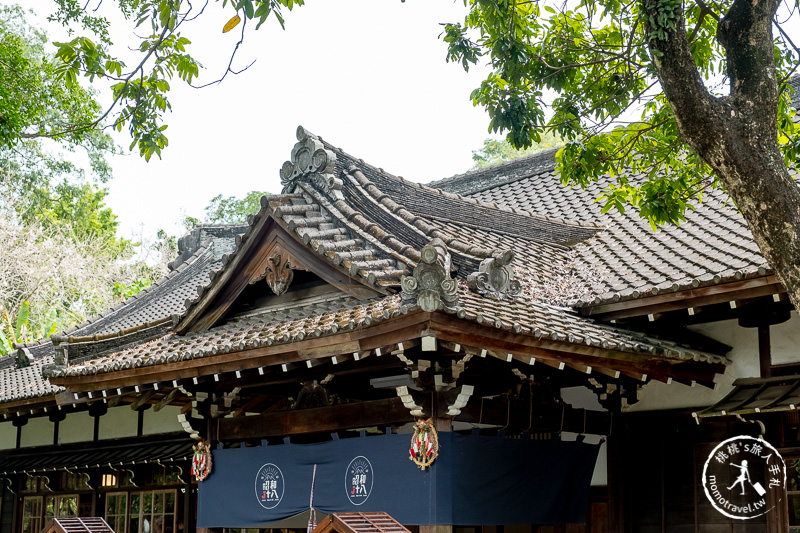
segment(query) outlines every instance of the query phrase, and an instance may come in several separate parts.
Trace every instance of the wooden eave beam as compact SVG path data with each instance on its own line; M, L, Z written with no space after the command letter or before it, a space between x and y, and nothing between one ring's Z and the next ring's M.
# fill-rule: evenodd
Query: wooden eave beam
M56 408L57 404L57 394L31 399L24 399L7 402L0 404L0 416L7 414L10 415L15 415L19 411L36 411L51 407Z
M177 362L146 366L106 373L76 376L64 376L50 378L51 383L67 387L72 392L80 392L110 389L192 378L284 364L299 363L305 366L305 361L340 354L351 354L355 351L366 351L418 338L427 327L431 314L419 310L377 324L328 336L307 338L301 341L262 347Z
M572 408L568 406L525 404L521 402L510 402L500 398L485 399L475 398L466 405L454 419L455 421L484 424L502 427L508 426L517 430L544 431L565 431L577 433L587 433L601 435L608 435L611 428L611 413L604 411L597 411Z
M698 382L713 381L714 374L723 373L725 369L724 364L699 363L658 357L574 344L562 343L544 338L539 339L492 327L484 326L461 320L446 314L436 312L431 323L431 330L436 331L437 339L445 341L458 342L464 345L479 346L494 351L534 357L568 364L587 365L596 368L602 367L635 374L646 374L650 377L664 381L675 377L692 379Z
M268 214L259 218L243 245L224 268L220 277L213 281L211 287L189 311L176 327L175 332L180 335L193 331L200 331L210 329L224 316L236 299L253 280L265 272L268 259L273 255L275 249L280 249L289 253L302 264L302 268L312 271L325 281L344 292L361 299L372 297L378 294L389 294L386 289L369 287L320 257L301 241L296 234L283 226L280 221Z
M787 292L774 274L767 276L678 291L663 291L656 295L618 302L584 307L579 310L581 314L604 320L613 320L686 309L692 307L698 307L783 293Z
M323 433L346 429L413 422L414 418L404 406L400 398L377 400L319 408L276 412L254 416L218 419L218 441L232 441L314 433Z

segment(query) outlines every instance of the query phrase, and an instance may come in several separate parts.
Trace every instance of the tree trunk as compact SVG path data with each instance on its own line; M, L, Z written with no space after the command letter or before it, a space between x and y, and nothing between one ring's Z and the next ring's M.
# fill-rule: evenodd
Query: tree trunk
M778 5L777 0L736 0L718 25L717 40L725 47L731 94L725 97L715 97L706 90L691 54L683 17L667 29L647 25L646 30L654 66L683 138L715 172L745 219L760 251L785 287L795 308L800 310L800 189L790 176L777 141L778 84L773 54L772 19ZM642 0L651 21L659 21L660 6L658 0Z

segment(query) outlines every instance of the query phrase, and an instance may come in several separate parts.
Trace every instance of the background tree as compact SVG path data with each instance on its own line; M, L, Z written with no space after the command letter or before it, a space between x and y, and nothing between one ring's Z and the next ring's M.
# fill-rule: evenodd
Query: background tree
M224 223L226 224L246 222L249 215L257 213L261 208L260 200L262 196L270 194L266 192L253 190L249 192L241 199L234 196L225 197L221 194L211 199L205 209L205 222L210 223Z
M84 321L148 286L152 280L161 277L161 271L141 261L122 261L107 252L105 240L91 237L76 239L76 234L68 225L60 224L46 227L37 222L20 225L0 214L0 285L0 355L8 353L11 343L33 342L56 331L65 329Z
M798 49L784 27L798 16L799 0L785 0L786 15L779 15L780 0L586 0L551 4L546 1L464 0L470 11L463 23L445 24L443 38L448 44L448 58L465 66L486 59L493 71L471 97L489 112L492 130L505 133L513 146L524 147L541 138L542 131L553 131L567 143L558 156L563 180L583 185L607 173L618 179L605 193L605 202L620 209L633 203L652 224L681 222L684 213L709 187L724 186L744 216L762 253L784 284L795 307L800 308L800 193L787 168L796 164L800 149L788 81L798 64ZM166 145L161 115L169 106L165 93L173 75L190 82L198 70L196 61L187 53L188 42L178 31L202 11L191 3L178 0L130 0L122 3L122 12L135 20L145 35L140 44L141 60L131 69L108 52L108 36L103 23L84 12L77 0L56 0L60 8L55 18L67 24L79 21L96 32L97 42L81 37L60 45L58 53L68 85L81 76L114 80L113 93L118 109L113 119L117 129L127 125L142 154L148 158ZM302 4L302 0L233 0L237 15L224 27L229 30L241 20L242 37L248 21L260 26L272 13L283 24L280 11ZM631 182L630 175L643 175L643 181Z
M549 149L557 148L562 146L563 142L550 132L542 136L541 141L526 148L516 148L509 143L508 140L489 139L485 139L482 148L472 151L472 158L475 163L474 168L482 168L503 162L512 160L534 154Z
M82 171L67 159L54 156L49 148L58 144L69 151L82 152L89 159L91 169L97 179L104 181L110 177L110 169L105 156L115 149L111 137L95 127L99 123L101 107L91 91L78 84L66 86L57 71L63 68L63 63L47 55L45 46L48 42L45 34L26 23L26 12L18 6L0 6L0 163L8 185L14 185L15 189L10 189L17 197L24 196L33 188L58 177L82 175Z
M19 7L0 6L0 251L0 355L10 352L14 343L32 342L83 321L146 287L165 272L161 261L132 260L138 245L117 235L118 223L116 215L105 205L107 190L100 185L112 176L106 157L116 149L110 137L97 127L101 108L93 93L77 84L65 87L56 72L60 64L45 54L46 36L26 23L26 13ZM88 158L91 175L87 177L70 153Z

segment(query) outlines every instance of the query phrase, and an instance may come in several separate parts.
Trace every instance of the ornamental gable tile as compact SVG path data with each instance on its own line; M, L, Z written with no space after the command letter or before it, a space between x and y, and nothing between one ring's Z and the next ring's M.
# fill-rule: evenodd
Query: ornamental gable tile
M496 252L493 256L482 261L478 271L467 276L467 283L470 288L482 295L498 299L517 297L522 291L522 284L516 279L511 263L514 258L514 251L508 250L504 252Z
M341 180L335 174L336 158L334 152L326 148L319 138L307 131L299 125L296 131L297 142L292 150L290 161L286 161L280 171L283 193L293 192L297 180L307 180L313 183L321 190L333 198L341 199Z
M454 310L458 308L458 299L457 282L450 277L451 263L450 255L445 244L439 239L433 239L429 244L422 248L420 255L420 262L415 268L412 275L403 278L401 296L402 300L418 307L427 312L432 312L439 309Z

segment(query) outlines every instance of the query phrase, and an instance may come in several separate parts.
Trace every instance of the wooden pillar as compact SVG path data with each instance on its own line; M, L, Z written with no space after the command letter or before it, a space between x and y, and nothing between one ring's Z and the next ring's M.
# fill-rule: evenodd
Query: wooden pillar
M625 516L628 509L625 499L625 464L627 432L626 421L619 413L615 413L613 432L608 436L607 447L608 491L608 532L613 533L627 533Z
M771 354L770 331L770 324L763 324L758 326L759 361L760 363L760 374L762 378L771 377Z
M453 529L453 525L435 525L427 526L421 525L423 526L419 526L419 533L452 533Z
M433 405L431 407L432 417L434 426L437 432L452 432L452 417L441 416L447 411L447 406L443 399L440 400L440 394L433 394L432 401ZM431 525L419 527L419 533L452 533L454 527L450 524L445 525Z

